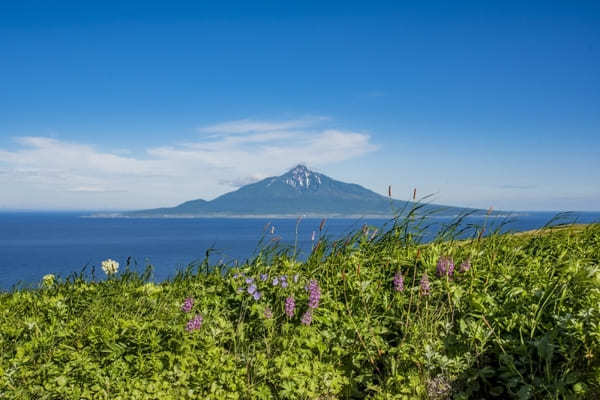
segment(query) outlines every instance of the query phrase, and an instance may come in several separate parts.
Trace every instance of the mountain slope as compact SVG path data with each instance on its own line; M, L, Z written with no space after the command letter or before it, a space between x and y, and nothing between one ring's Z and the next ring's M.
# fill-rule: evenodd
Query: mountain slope
M194 200L183 203L175 207L130 212L123 215L133 217L145 217L246 216L391 216L396 211L406 206L408 202L389 199L359 185L342 182L313 171L301 164L280 176L267 178L255 183L244 186L235 191L224 194L211 201ZM444 214L454 214L466 211L466 209L452 207L444 210Z

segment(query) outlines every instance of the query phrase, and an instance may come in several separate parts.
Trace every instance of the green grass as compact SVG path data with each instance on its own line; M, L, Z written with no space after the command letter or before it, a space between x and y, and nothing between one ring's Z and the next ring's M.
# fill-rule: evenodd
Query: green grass
M170 281L159 284L147 283L147 278L125 271L103 282L90 282L78 277L41 284L39 289L0 293L0 399L160 399L233 398L329 399L362 398L384 399L469 398L503 399L600 398L600 225L533 232L525 235L496 234L480 239L476 230L469 241L456 241L446 234L430 244L421 244L408 231L409 219L398 220L383 233L359 232L343 241L329 242L323 239L305 263L293 260L294 250L268 246L254 260L229 271L207 263L189 268ZM311 278L318 281L322 296L309 327L299 321L308 306L308 294L304 287ZM457 268L452 278L436 276L436 264L440 256L452 256ZM246 291L245 279L232 277L236 272L254 278L262 297L256 302ZM201 329L188 333L184 327L195 314L203 315ZM291 319L284 314L285 298L294 296L297 310ZM418 282L426 271L431 284L430 294L424 297ZM272 286L271 278L287 274L289 287ZM404 278L404 291L395 291L393 280L398 271ZM180 309L187 296L196 300L191 313ZM459 273L460 263L469 257L471 270ZM272 309L273 319L265 318L265 307ZM260 281L259 274L269 274L268 282Z

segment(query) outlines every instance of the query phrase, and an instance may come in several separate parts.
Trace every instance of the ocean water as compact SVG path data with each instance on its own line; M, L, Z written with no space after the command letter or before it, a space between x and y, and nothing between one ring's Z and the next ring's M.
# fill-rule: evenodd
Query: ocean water
M123 266L131 256L132 268L142 272L149 263L153 266L153 281L160 281L175 275L177 270L204 259L207 249L215 248L209 259L210 263L243 261L255 254L260 239L265 233L265 224L271 223L265 237L267 241L278 236L283 244L293 245L297 241L300 258L305 257L312 245L312 233L319 230L321 219L302 219L297 226L297 219L236 219L214 218L190 219L131 219L87 218L81 213L0 213L0 290L9 290L15 287L36 287L44 274L52 273L63 278L73 273L81 272L84 267L87 275L95 268L97 279L103 279L100 261L110 258L115 259ZM490 218L487 225L496 226L503 223L502 231L521 231L540 228L550 221L558 213L537 212L513 217ZM384 229L389 220L377 219L328 219L325 224L324 233L330 238L340 238L366 224ZM560 221L600 222L600 212L569 214ZM424 241L433 238L441 225L450 223L452 218L432 218L433 225L425 235ZM463 225L481 225L485 220L481 217L468 217ZM275 230L274 234L269 233L272 225Z

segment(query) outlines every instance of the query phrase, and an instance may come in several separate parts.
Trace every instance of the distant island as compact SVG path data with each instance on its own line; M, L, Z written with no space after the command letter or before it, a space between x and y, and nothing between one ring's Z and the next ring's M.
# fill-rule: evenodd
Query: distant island
M410 209L415 203L390 198L376 193L357 184L341 182L325 175L311 170L304 165L298 165L280 176L270 177L254 183L243 186L236 190L222 195L210 201L200 199L188 201L174 207L142 210L117 213L102 213L92 215L98 217L155 218L239 217L248 218L294 218L300 216L320 218L348 218L357 217L386 218L394 216L402 210ZM420 212L433 212L439 216L452 216L470 212L481 215L485 214L486 210L428 204L421 207Z

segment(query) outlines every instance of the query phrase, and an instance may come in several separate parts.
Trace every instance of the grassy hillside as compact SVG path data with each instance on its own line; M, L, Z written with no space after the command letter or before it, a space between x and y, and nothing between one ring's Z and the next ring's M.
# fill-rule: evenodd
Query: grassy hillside
M66 281L49 277L36 289L0 294L0 399L162 399L229 398L334 399L354 398L393 399L496 398L501 399L596 398L600 397L600 225L513 235L495 234L480 240L478 231L473 231L473 240L457 242L446 235L427 245L419 244L416 236L407 234L408 221L399 219L388 232L376 233L366 229L345 240L331 243L321 238L307 262L294 262L293 250L269 246L253 261L227 271L207 263L191 267L169 282L154 284L135 274L122 271L101 282L89 282L75 276Z

